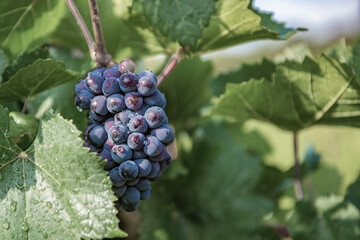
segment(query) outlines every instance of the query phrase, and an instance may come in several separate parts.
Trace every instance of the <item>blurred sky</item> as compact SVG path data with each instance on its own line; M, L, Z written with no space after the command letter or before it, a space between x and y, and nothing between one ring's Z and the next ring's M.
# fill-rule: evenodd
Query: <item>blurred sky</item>
M258 59L266 56L270 56L284 48L287 44L302 41L307 42L313 48L320 48L342 37L349 37L360 36L360 0L254 0L254 6L262 11L269 12L273 12L273 18L280 22L285 22L287 27L295 28L300 27L308 28L308 32L301 32L296 34L288 41L278 41L264 40L248 43L218 52L205 55L203 59L213 59L219 67L218 71L225 71L229 68L235 68L244 61L250 62L252 58ZM226 66L222 67L220 62L224 62L224 59L233 59L230 61L226 61Z

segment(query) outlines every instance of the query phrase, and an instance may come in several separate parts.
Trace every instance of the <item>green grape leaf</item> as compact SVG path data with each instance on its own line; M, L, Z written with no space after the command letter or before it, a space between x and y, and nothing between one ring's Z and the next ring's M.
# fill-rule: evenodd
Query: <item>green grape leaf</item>
M235 125L226 127L221 124L212 122L205 119L197 128L192 151L187 156L183 156L185 165L189 172L186 177L174 180L162 179L153 187L152 197L141 204L142 222L140 230L140 239L148 240L159 239L160 235L165 239L179 240L202 239L214 240L223 238L226 232L225 239L279 239L273 230L263 222L263 216L272 211L274 207L270 201L254 192L260 178L262 171L261 159L254 153L250 153L231 136L233 131L242 134ZM158 221L152 221L155 217Z
M49 58L49 53L48 49L44 48L37 48L28 52L23 52L19 54L12 64L6 67L3 74L3 83L7 81L21 69L26 67L31 64L32 64L38 59L44 59Z
M271 80L264 78L260 80L254 79L248 77L248 81L241 83L231 83L227 85L225 94L221 96L213 111L214 114L224 116L238 121L242 121L247 119L252 118L272 123L281 128L294 131L316 124L321 124L355 126L360 126L359 122L360 116L358 109L360 84L359 80L348 65L340 63L334 59L322 55L314 59L307 57L302 63L291 61L286 61L277 65L275 70L271 76Z
M141 0L139 1L134 1L135 9L141 9L139 13L142 16L146 16L147 20L145 20L150 22L152 27L160 30L163 35L167 36L173 40L178 42L183 46L189 46L194 48L199 38L201 37L203 29L208 25L211 14L215 12L215 0L202 0L196 1L188 0L174 1L158 0L160 1L152 0Z
M346 197L345 196L346 200L347 200L353 204L360 210L360 174L359 176L354 183L353 183L348 187Z
M203 62L198 56L190 59L185 59L180 62L173 71L160 86L160 89L165 95L168 107L165 108L167 115L172 123L179 123L182 127L184 124L184 120L198 116L200 108L209 102L211 95L208 86L208 81L212 73L212 66L210 62ZM196 68L196 72L192 70Z
M49 0L46 1L42 0L23 0L19 1L3 0L0 3L0 27L1 31L0 38L0 46L5 49L13 55L42 43L46 41L46 39L56 28L67 11L65 1Z
M8 62L8 61L5 55L4 56L4 52L0 49L0 84L1 84L3 80L3 76L2 75L7 66Z
M359 211L351 204L346 202L342 197L332 195L328 197L318 197L315 203L315 206L311 203L307 201L298 202L295 208L295 213L290 217L289 224L292 239L297 240L307 239L310 240L326 239L337 240L342 240L357 239L359 229L358 222L360 219Z
M10 115L10 127L9 136L11 136L13 141L23 149L27 149L33 141L35 139L38 129L38 120L32 115L26 114L22 114L18 112L11 112Z
M282 25L273 22L268 15L264 14L258 15L249 7L251 0L229 0L227 1L217 1L217 13L211 17L209 26L204 29L203 34L196 46L196 50L202 52L219 49L251 41L262 39L284 39L289 37L301 29L294 29L286 28Z
M5 132L8 131L9 115L2 120L4 124L0 124L0 200L2 208L0 235L5 239L59 239L102 238L123 237L127 235L117 227L118 221L116 217L116 211L113 203L116 199L111 190L111 183L103 169L105 163L97 156L82 146L82 141L79 137L80 133L75 126L58 115L47 112L41 120L37 136L31 147L25 151L21 151L20 149ZM7 111L0 106L0 116L6 115Z
M50 59L39 59L32 64L24 68L21 69L6 82L0 85L0 102L9 101L22 98L28 98L33 96L43 91L64 83L71 81L74 82L80 78L79 74L65 69L64 63Z

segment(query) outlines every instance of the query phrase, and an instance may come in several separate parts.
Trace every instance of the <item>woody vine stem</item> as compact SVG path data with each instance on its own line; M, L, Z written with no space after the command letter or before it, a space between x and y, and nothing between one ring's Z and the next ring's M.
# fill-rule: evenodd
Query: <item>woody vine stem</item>
M93 30L95 37L95 42L92 36L73 0L65 0L70 10L77 22L83 34L88 46L90 52L91 58L95 61L97 66L107 67L111 65L115 64L115 62L107 51L104 40L99 11L99 8L96 0L88 0L91 15ZM172 72L175 67L185 56L183 52L183 48L181 46L175 55L174 54L164 68L159 76L158 81L158 87L166 77Z

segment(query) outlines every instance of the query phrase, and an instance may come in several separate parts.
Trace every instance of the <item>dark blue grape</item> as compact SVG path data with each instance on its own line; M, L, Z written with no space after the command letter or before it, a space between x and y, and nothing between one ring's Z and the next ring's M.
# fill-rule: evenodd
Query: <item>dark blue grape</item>
M147 156L154 157L158 155L162 152L165 147L156 137L152 136L147 136L145 141L145 145L143 150Z
M134 187L128 187L128 188L125 194L123 195L122 200L124 203L129 205L134 204L138 202L139 202L140 198L140 192Z
M112 181L113 185L113 186L118 187L120 187L124 185L126 181L120 176L119 171L119 167L114 167L116 168L111 169L109 173L110 180Z
M103 148L109 150L109 151L117 144L114 143L108 138L105 143L104 142Z
M98 115L104 116L105 115L109 112L108 111L106 104L107 100L105 96L101 95L94 97L92 101L91 100L90 108L92 112Z
M148 178L152 178L156 177L159 172L161 171L159 162L151 162L152 166L152 168L151 173L146 177Z
M86 79L86 84L87 90L88 90L93 93L93 94L98 95L102 93L102 87L104 80L105 79L101 76L96 74L90 74Z
M147 121L146 120L144 116L139 115L130 119L129 123L128 124L129 129L131 132L135 132L144 133L147 131L148 127Z
M149 96L155 93L157 87L157 83L155 79L149 75L145 75L145 76L140 77L138 81L137 90L142 96Z
M139 175L137 176L141 177L144 177L150 174L152 169L152 165L150 161L146 159L136 159L138 160L134 160L134 161L137 165L139 169Z
M168 145L174 140L174 133L172 129L168 124L165 124L155 129L151 130L151 135L157 137L163 144Z
M91 122L95 123L100 124L105 120L107 116L105 116L99 115L91 111L89 113L89 117L91 121Z
M75 93L78 94L83 90L87 90L86 85L86 81L84 80L82 80L78 82L75 87Z
M149 70L146 70L142 72L138 75L138 78L140 78L144 76L149 76L153 78L157 83L157 77L155 73Z
M146 136L141 133L131 133L128 137L127 144L131 149L136 150L140 150L144 147L145 137Z
M125 73L120 77L119 82L120 89L125 93L136 91L138 82L138 79L136 75L132 73Z
M92 144L90 147L90 152L94 152L99 153L103 150L101 148L93 146Z
M89 109L91 101L94 97L94 94L86 90L81 90L79 94L77 94L75 98L75 102L76 106L77 106L83 109Z
M129 205L124 203L123 202L121 206L125 211L129 212L132 212L136 210L139 206L139 202L137 202L137 203Z
M166 104L165 95L158 90L156 90L153 94L147 97L144 97L144 103L150 107L154 106L158 106L162 108L165 108Z
M129 146L125 144L120 144L122 145L116 145L112 148L111 153L111 155L113 159L116 163L121 163L132 158L132 151L129 147Z
M109 96L107 100L107 109L112 113L118 113L122 110L126 108L125 103L123 96L124 95L118 94L114 94L110 96Z
M90 75L95 74L103 76L103 74L106 69L107 68L102 67L101 68L97 68L95 69L90 73L88 74Z
M154 157L152 157L148 158L152 161L154 161L159 162L164 160L168 155L168 154L165 147L163 147L163 149L160 154Z
M145 191L150 188L150 181L147 179L143 178L134 186L140 191Z
M108 132L110 128L114 125L115 122L114 118L108 118L104 123L104 127L106 131L107 132Z
M140 177L138 177L134 179L126 182L126 185L129 186L133 186L137 184L140 180Z
M168 167L171 163L171 156L168 154L164 160L158 163L160 163L160 170L163 171L168 168Z
M135 116L137 114L138 115L142 115L143 116L149 107L144 104L143 104L141 108L135 111L134 110Z
M109 68L105 70L103 74L104 79L105 78L109 78L113 77L116 78L120 77L121 74L120 73L117 69L113 68Z
M130 92L125 95L125 104L127 108L134 111L140 109L143 104L143 99L139 93L135 92Z
M109 129L108 133L108 137L113 143L118 144L124 143L127 141L128 135L128 129L126 126L119 124L115 124Z
M97 146L95 147L100 147L104 144L107 139L107 135L105 130L103 126L95 126L89 131L88 135L88 139L92 145Z
M113 190L116 197L120 198L124 195L127 190L127 185L124 185L120 187L112 187L112 191Z
M83 147L90 148L91 144L90 146L90 143L89 143L85 140L83 144Z
M149 177L147 178L151 181L155 181L158 180L161 176L162 175L162 171L160 170L155 177L151 178Z
M107 78L103 83L102 87L102 91L105 96L109 96L113 94L120 93L119 80L118 82L117 78L111 77L112 78Z
M106 160L106 163L104 167L105 170L109 170L119 165L115 162L113 160L111 156L111 151L107 149L103 149L100 153L99 156L100 156L104 159L102 160Z
M137 150L139 151L133 151L133 159L139 159L147 157L146 156L146 154L141 150Z
M134 112L133 112L130 110L127 109L118 113L114 116L116 122L120 123L124 125L128 124L131 118L135 116Z
M128 73L130 72L133 73L135 72L135 64L132 60L128 59L124 59L121 61L120 62L118 66L118 70L119 70L121 74Z
M135 179L138 175L139 170L138 167L135 162L131 161L126 161L122 163L121 163L119 167L119 173L122 178L128 181Z
M153 129L156 128L160 127L160 126L168 123L168 120L166 115L163 109L159 107L151 107L146 111L144 116L147 122L149 127Z
M151 185L147 190L140 192L140 199L143 200L148 199L151 195Z

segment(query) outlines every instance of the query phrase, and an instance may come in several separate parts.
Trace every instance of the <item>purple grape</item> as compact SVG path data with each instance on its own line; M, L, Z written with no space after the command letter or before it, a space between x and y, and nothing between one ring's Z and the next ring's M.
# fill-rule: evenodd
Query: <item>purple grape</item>
M104 127L106 131L107 132L108 132L110 128L114 125L115 122L114 118L108 118L104 123Z
M115 122L120 123L124 125L129 123L130 119L135 116L134 112L133 112L130 110L127 109L118 113L114 116L115 120Z
M133 151L133 159L139 159L147 157L146 156L146 154L141 150L136 150L138 151Z
M137 165L139 169L139 173L138 176L141 177L145 177L150 174L152 169L152 165L150 161L146 159L136 159L138 160L134 160L134 161Z
M127 185L123 185L122 187L112 187L112 191L113 190L116 197L120 198L124 195L127 190Z
M118 70L119 70L121 74L128 73L130 72L133 73L135 72L135 64L132 60L128 59L124 59L121 61L120 62L118 66Z
M93 146L92 144L90 147L90 152L94 152L99 153L103 150L101 148Z
M77 94L75 98L75 102L76 106L77 106L83 109L89 109L91 101L94 97L94 94L86 90L81 90L79 94Z
M138 115L142 115L143 116L149 107L144 104L143 104L141 108L133 112Z
M85 140L83 144L83 147L88 148L90 148L91 144L90 146L90 143L89 143Z
M108 138L105 143L104 142L103 148L109 150L109 151L116 145Z
M165 147L156 137L152 136L147 136L145 141L145 145L143 151L144 149L145 154L151 157L154 157L158 155L162 152Z
M146 121L145 117L139 115L130 119L129 123L128 124L129 129L131 132L135 132L144 133L147 131L148 127L147 121Z
M102 67L101 68L97 68L95 69L90 73L89 74L89 75L94 74L100 75L103 76L103 74L106 69L107 68Z
M118 187L120 187L124 185L126 181L120 176L119 171L119 167L114 167L116 168L111 169L109 173L110 180L112 181L113 185L113 186Z
M155 129L151 130L151 135L157 137L163 144L168 145L174 140L174 133L172 129L168 124L165 124Z
M109 96L107 100L107 108L109 112L113 113L117 113L126 108L125 103L123 96L124 95L118 94L114 94L110 96Z
M140 181L140 177L138 177L134 179L126 182L126 185L129 186L134 186Z
M122 200L124 203L129 205L132 204L136 204L140 199L140 192L134 187L129 187L124 195L123 194Z
M141 133L131 133L128 137L127 142L127 144L131 149L136 150L140 150L144 147L145 137L146 136Z
M145 191L150 188L150 181L147 179L142 178L135 186L139 191Z
M140 198L142 200L148 199L151 195L151 186L146 190L141 192L140 195L141 195Z
M109 170L119 165L115 162L113 160L111 156L111 154L110 150L106 149L104 149L100 152L99 156L100 156L104 159L102 160L106 160L106 162L104 168L105 170Z
M125 211L129 212L132 212L136 210L139 206L139 202L137 202L137 203L129 205L124 203L123 202L121 206Z
M144 97L144 104L148 105L150 107L154 106L158 106L162 108L165 108L166 102L164 94L162 93L158 90L156 90L153 94L147 97Z
M91 74L87 77L86 82L86 84L87 90L91 92L96 95L102 94L102 87L104 80L105 79L101 76L96 74Z
M152 161L158 162L163 161L166 157L167 159L168 154L165 147L163 147L163 149L160 154L154 157L152 157L148 158Z
M105 130L104 127L100 126L94 126L88 133L88 138L91 144L95 146L96 147L101 147L105 142L107 138L107 135Z
M160 170L162 171L166 170L171 163L171 158L170 154L167 154L166 158L162 161L158 163L160 163Z
M108 111L106 104L107 100L105 96L101 95L94 97L92 101L91 100L90 108L92 112L98 115L104 116L105 115L109 112Z
M100 124L105 120L107 116L105 116L99 115L95 113L92 111L89 112L89 117L92 122L95 123Z
M117 79L118 78L111 77L109 78L107 78L103 83L102 87L102 91L105 96L109 96L113 94L119 93L120 91L119 83Z
M160 170L155 177L151 178L150 177L148 178L150 181L154 181L158 180L161 176L162 175L162 171Z
M86 81L84 80L82 80L78 82L75 87L75 93L78 94L83 90L87 90L86 85Z
M152 178L156 177L159 172L161 171L159 162L151 162L152 166L152 168L151 173L146 177L150 179L151 178Z
M157 87L157 83L156 80L149 75L146 75L139 78L137 87L137 91L143 96L149 96L155 93Z
M138 82L138 79L136 75L132 73L125 73L120 77L119 82L120 89L125 93L136 91Z
M149 70L146 70L142 72L138 75L138 78L140 78L144 76L148 76L152 77L157 83L157 77L155 73Z
M135 110L133 111L140 109L143 104L143 99L139 93L135 92L130 92L125 95L125 103L126 107L130 109L131 110Z
M119 124L115 124L109 129L108 133L108 137L113 143L118 144L124 143L127 141L128 135L128 130L126 126Z
M122 163L121 163L119 167L119 173L122 178L128 181L135 179L138 175L138 171L139 171L137 166L135 162L131 161L126 161Z
M120 77L121 74L120 73L117 69L113 68L109 68L105 70L103 74L104 79L105 78L109 78L113 77L116 78Z
M168 123L168 120L166 115L163 109L159 107L150 107L145 113L145 118L150 128L152 128L152 129L160 127L160 126Z
M132 158L132 151L129 147L129 146L125 144L120 144L122 145L116 145L112 148L111 153L112 159L117 163L121 163Z
M92 124L90 125L85 129L83 134L84 136L85 141L88 141L88 135L91 129L92 129L96 126L99 126L99 124Z

